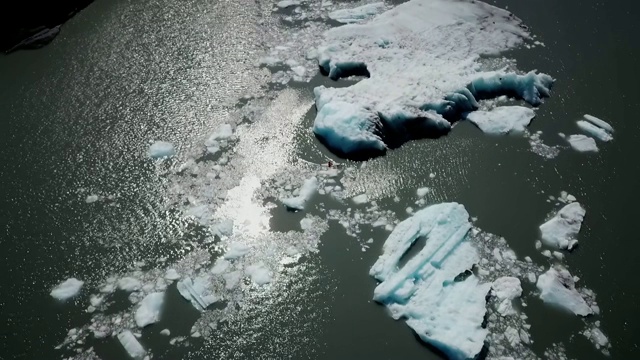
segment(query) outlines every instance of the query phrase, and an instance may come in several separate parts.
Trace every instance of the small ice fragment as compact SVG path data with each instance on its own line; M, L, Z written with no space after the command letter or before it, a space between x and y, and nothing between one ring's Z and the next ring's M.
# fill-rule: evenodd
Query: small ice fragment
M223 258L218 258L215 263L211 270L210 270L212 274L221 274L227 270L227 269L230 265L230 263Z
M104 298L101 296L95 295L91 295L90 298L90 304L95 308L96 308L101 305Z
M546 245L561 249L566 249L571 250L577 241L576 237L580 231L582 222L586 213L583 207L576 201L565 206L551 219L539 227L541 232L541 239Z
M225 140L230 138L233 134L233 129L231 124L226 123L221 125L210 135L205 143L206 146L216 146L219 140Z
M50 292L51 296L58 300L64 301L77 295L85 282L79 280L75 278L70 278L61 283Z
M561 260L565 257L564 256L561 252L557 251L554 251L552 254L556 259Z
M166 336L170 336L170 330L168 329L162 329L164 330L160 331L160 334Z
M609 340L605 334L597 327L596 327L591 328L593 329L587 330L583 333L596 347L598 349L609 346Z
M515 132L519 133L523 132L535 116L535 111L527 107L517 106L502 106L489 111L473 111L467 115L467 119L476 125L479 129L485 133L496 135L500 135Z
M142 286L141 282L137 279L130 277L125 277L120 279L119 279L117 284L119 289L130 292L133 291L139 290Z
M272 281L271 271L267 268L262 263L258 263L253 265L248 266L245 271L251 278L253 282L259 285L263 285L268 283Z
M172 281L177 280L181 277L179 273L174 269L172 268L168 269L167 268L165 275L165 279Z
M286 207L293 210L303 210L306 204L317 190L318 182L316 177L311 177L304 182L299 191L299 196L295 197L283 199L281 200Z
M296 6L301 4L301 1L299 0L283 0L277 3L277 7L282 8L287 8L292 6Z
M230 219L226 219L212 226L211 230L213 234L219 236L217 237L230 236L233 234L233 228L234 222Z
M225 287L227 290L231 290L235 288L238 284L240 281L242 277L242 272L238 271L233 271L235 272L226 273L222 275L223 278L225 282Z
M137 326L141 328L159 321L161 308L164 301L164 293L158 292L149 294L144 297L139 306L135 314L135 319Z
M294 74L300 77L302 77L304 76L306 72L306 68L303 66L295 66L290 69L294 72Z
M574 279L567 270L559 266L550 268L547 272L539 276L536 286L541 291L540 298L545 302L565 309L572 312L577 315L584 316L591 315L594 311L590 308L581 295L576 289Z
M313 220L305 217L306 218L301 219L300 224L302 231L311 229L313 224Z
M181 280L177 284L177 288L179 292L185 299L189 300L194 307L199 311L203 311L210 305L219 300L219 299L210 288L210 282L208 277L204 276L200 276L192 280L191 278L187 277Z
M614 131L613 127L608 123L594 116L587 114L586 113L583 117L588 121L610 133L613 133Z
M378 14L384 10L385 6L383 2L377 2L349 9L344 9L333 11L328 14L329 18L338 22L347 24L352 23L356 23L361 22Z
M99 196L94 194L93 194L86 197L85 202L88 204L93 203L99 200Z
M247 245L240 243L232 243L229 248L229 250L225 253L224 258L227 259L235 259L243 256L247 254L250 250L250 249Z
M171 157L171 156L175 155L175 150L173 144L163 141L157 141L149 147L148 153L149 157L156 159L159 158Z
M532 283L535 283L536 281L536 276L533 272L529 272L527 275L528 280Z
M607 142L613 140L612 135L605 130L597 126L596 126L589 122L582 120L576 122L579 128L590 135L602 141Z
M417 196L421 198L425 196L431 190L427 187L421 187L423 188L418 188L416 192Z
M435 178L436 176L436 174L434 173L430 173L429 176L431 179Z
M502 277L495 280L492 285L493 294L498 298L499 302L497 311L503 316L515 314L516 313L512 303L514 299L521 296L522 292L521 284L519 279L514 277Z
M369 199L368 198L367 194L361 194L352 198L353 202L357 204L362 204L368 202Z
M126 330L116 335L119 341L123 347L127 352L132 359L138 360L142 360L146 354L146 352L142 346L138 341L131 331Z
M570 135L567 140L573 149L580 152L597 152L598 150L597 144L593 138L583 135L577 134L579 135Z
M270 66L274 66L279 64L283 61L273 56L267 56L260 59L260 65Z

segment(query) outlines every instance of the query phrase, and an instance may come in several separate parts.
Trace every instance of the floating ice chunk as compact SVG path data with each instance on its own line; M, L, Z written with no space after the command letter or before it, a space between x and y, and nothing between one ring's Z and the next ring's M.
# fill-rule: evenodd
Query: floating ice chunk
M142 286L141 282L138 279L130 277L125 277L120 279L119 278L117 285L119 289L130 292L133 291L139 290Z
M523 132L535 116L535 111L527 107L517 106L502 106L489 111L475 111L468 114L467 119L472 122L485 133L499 135L515 132Z
M361 22L378 14L385 10L385 6L383 2L374 3L368 4L354 8L337 10L332 12L328 15L331 19L345 24Z
M205 145L209 146L209 144L214 144L216 141L229 139L233 134L233 129L231 124L226 123L219 126L217 130L212 133L209 137L205 143Z
M312 229L313 224L313 220L310 218L304 217L306 218L301 219L300 222L301 229L304 231L304 230L308 230Z
M212 274L221 274L225 272L229 267L231 263L223 258L218 258L215 263L211 270L210 270Z
M273 56L267 56L260 59L260 65L271 66L273 66L278 65L282 63L282 60L277 58Z
M219 300L219 299L210 287L210 279L206 276L195 277L194 281L188 277L181 280L177 283L177 288L180 294L194 306L198 311L203 311L210 305Z
M584 331L583 334L585 336L595 345L597 349L606 348L609 346L609 340L607 336L597 327L592 328Z
M229 250L225 253L224 258L227 259L235 259L241 257L245 255L250 251L250 247L245 244L241 243L232 243L229 248Z
M557 306L572 312L577 315L584 316L590 315L594 312L585 301L581 294L576 290L574 279L567 270L559 266L555 268L551 268L546 272L539 276L536 285L541 292L540 297L544 302Z
M90 304L95 308L101 305L104 299L102 296L95 295L91 295L90 298Z
M165 279L172 281L177 280L181 277L177 270L170 268L171 269L167 269L165 275Z
M613 140L613 138L611 134L605 130L589 122L582 120L575 122L581 130L594 137L602 141L607 142Z
M170 336L170 330L168 329L162 329L164 330L160 331L160 334L166 336Z
M240 271L234 271L232 272L223 274L222 276L225 282L225 287L227 290L231 290L235 288L238 284L240 281L242 277L242 272Z
M163 141L157 141L149 147L148 153L149 157L157 159L157 158L161 158L170 157L175 155L175 150L173 144Z
M324 34L325 43L318 51L318 62L322 72L335 80L355 75L369 77L349 87L334 88L318 87L314 90L317 113L313 129L320 141L337 155L359 160L383 155L388 148L395 148L410 140L439 137L451 131L451 123L461 119L462 115L478 109L478 100L507 95L522 99L534 106L539 105L544 97L548 97L553 80L549 75L532 72L524 75L498 72L480 72L477 60L480 55L495 54L516 46L529 36L519 19L505 11L478 1L411 0L377 16L367 23L347 25L331 29Z
M93 203L99 200L99 196L94 194L93 194L86 197L85 202L88 204Z
M279 2L278 1L277 6L280 8L287 8L292 6L296 6L301 4L301 1L299 0L283 0Z
M423 188L418 188L416 192L417 196L421 198L427 195L430 190L428 187L421 187Z
M583 135L570 135L567 139L572 148L578 151L583 152L597 152L598 148L594 139L590 137Z
M126 330L116 335L119 341L128 354L130 358L137 360L141 360L146 356L146 352L142 346L135 337L130 330Z
M299 195L295 197L283 199L281 200L286 207L293 210L303 210L306 204L317 190L318 182L316 177L312 177L305 180L299 191Z
M299 76L297 77L302 77L304 76L306 72L306 68L303 66L295 66L291 68L291 69L295 75Z
M499 301L497 312L504 316L511 315L516 313L512 303L514 299L520 297L522 293L522 287L519 279L514 277L502 277L495 280L492 285L493 293Z
M551 219L539 227L541 232L541 239L546 245L561 249L566 249L571 250L577 243L576 237L580 231L582 222L586 213L585 209L576 201L565 206Z
M136 322L137 326L141 328L159 321L161 308L163 304L164 300L164 293L160 292L157 292L146 295L140 303L134 317Z
M594 116L585 113L584 117L586 120L599 127L610 133L613 133L614 131L613 127L608 123Z
M386 305L395 319L405 317L408 325L419 335L422 340L440 349L451 359L473 359L482 349L488 331L482 327L486 303L485 298L490 290L491 284L480 284L479 279L469 272L467 277L462 280L457 279L458 275L466 272L480 259L477 251L467 238L467 234L471 228L467 212L463 206L455 203L442 203L425 208L397 225L384 244L382 254L370 270L370 274L382 282L374 290L374 300ZM399 269L399 261L419 237L426 237L424 248Z
M220 237L227 236L231 236L233 233L233 226L234 222L230 219L226 219L216 224L212 227L212 233Z
M356 204L361 204L366 203L370 200L369 199L367 194L359 194L361 195L354 196L352 199L352 201Z
M85 282L79 280L75 278L69 278L54 288L50 293L51 296L58 300L64 301L77 295Z
M271 282L272 278L271 271L262 263L259 263L248 266L245 270L246 274L250 276L251 280L255 283L259 285L263 285Z

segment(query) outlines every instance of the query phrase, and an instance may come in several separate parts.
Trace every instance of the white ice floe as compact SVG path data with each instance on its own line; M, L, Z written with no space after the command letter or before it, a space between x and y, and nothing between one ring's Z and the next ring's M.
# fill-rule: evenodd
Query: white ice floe
M170 157L175 155L174 145L168 142L162 141L155 141L149 148L148 153L149 157L154 158L161 158Z
M230 244L229 248L225 254L224 257L226 259L235 259L241 257L245 255L250 252L250 247L245 244L236 242L231 244Z
M355 75L369 76L350 87L328 88L321 86L314 89L317 112L313 130L318 137L333 153L355 159L383 155L388 147L395 147L412 139L442 136L450 131L452 122L460 119L464 113L478 109L478 100L507 95L522 99L534 106L540 105L542 98L549 96L550 88L554 80L548 75L531 72L523 75L501 71L480 71L479 56L499 53L521 44L529 35L518 18L506 11L478 1L411 0L377 16L367 23L347 25L331 29L324 34L324 45L318 49L318 64L332 80Z
M299 190L298 196L287 198L281 200L284 205L288 208L294 210L303 210L306 204L317 190L318 185L318 181L316 177L312 177L305 180L303 184Z
M573 276L564 268L558 266L551 269L539 276L536 285L540 292L540 298L545 302L572 312L577 315L584 316L592 314L593 310L586 302L581 294L576 290Z
M501 315L512 315L516 313L515 309L513 307L513 300L521 296L522 292L521 284L519 279L514 277L502 277L495 280L492 285L492 293L498 298L499 302L497 310Z
M159 321L160 317L160 313L164 300L164 292L157 292L146 295L140 303L138 308L135 314L135 319L137 326L141 328Z
M232 219L228 219L222 221L215 224L211 227L211 232L215 235L219 236L220 237L227 236L231 236L233 233L233 227L234 223Z
M598 148L594 139L588 136L578 134L576 135L570 135L567 139L572 148L580 152L597 152Z
M352 201L356 204L363 204L368 202L369 200L368 195L366 194L359 194L361 195L354 196L352 199Z
M583 117L588 121L597 126L610 133L613 133L614 131L613 127L608 123L594 116L587 114L586 113Z
M129 292L138 290L142 287L142 283L138 279L131 277L124 277L120 279L119 279L117 283L118 288L121 290L127 291Z
M283 0L277 3L277 7L282 8L286 8L299 5L301 4L301 1L299 0Z
M58 300L64 301L77 295L80 291L84 283L84 282L75 278L69 278L54 288L50 293L51 296Z
M123 347L126 351L131 359L141 360L145 357L146 353L145 349L141 345L131 331L125 330L117 335L118 340Z
M233 129L231 124L226 123L219 126L208 138L205 142L205 146L206 146L209 153L213 154L219 151L226 144L225 141L229 140L233 135Z
M563 249L571 250L579 242L576 238L581 228L582 222L586 213L585 209L577 202L572 202L559 210L555 216L540 226L541 238L542 242L548 246Z
M259 285L263 285L268 283L272 281L272 276L271 272L265 265L261 263L250 265L245 269L246 274L250 276L251 280L255 283Z
M181 276L180 275L175 269L171 268L170 268L166 270L165 275L165 279L172 281L180 279Z
M93 203L99 200L99 196L94 194L90 195L88 195L85 200L86 203L88 204Z
M485 133L499 135L515 132L523 132L530 123L532 119L536 116L535 112L530 108L519 106L503 106L495 108L490 111L473 111L467 115L467 119L475 124L479 129Z
M613 136L608 132L604 129L597 126L590 122L582 120L578 120L576 123L581 130L594 137L602 141L607 142L613 140Z
M190 277L184 278L177 283L177 288L180 294L187 300L198 310L203 311L210 305L218 301L219 298L210 287L210 280L208 276L198 276L192 280Z
M601 349L606 351L607 348L611 346L608 338L597 326L584 330L583 335L586 337L594 344L597 349Z
M370 18L380 13L386 9L384 2L378 2L360 6L355 8L336 10L328 14L329 18L338 22L347 24L360 22Z
M370 274L381 282L374 291L374 300L386 305L395 319L406 317L406 322L418 335L424 341L436 347L452 359L465 359L474 358L482 349L488 331L482 327L486 303L485 298L491 288L491 284L481 284L479 279L472 274L461 280L455 279L461 274L471 269L473 265L479 261L479 256L474 246L468 241L467 234L471 228L468 218L468 214L463 206L455 203L444 203L431 206L417 212L413 216L397 225L384 244L382 254L370 270ZM419 237L426 237L426 242L423 249L402 267L398 268L402 257Z
M429 193L430 189L427 187L421 187L423 188L418 188L416 192L416 195L421 198L425 196Z

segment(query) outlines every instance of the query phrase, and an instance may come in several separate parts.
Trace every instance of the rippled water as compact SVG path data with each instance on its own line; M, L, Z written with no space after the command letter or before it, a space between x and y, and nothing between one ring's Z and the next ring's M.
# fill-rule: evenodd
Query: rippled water
M135 267L146 270L172 263L197 249L221 253L199 223L182 215L190 197L215 204L215 216L233 218L240 234L261 249L302 243L315 247L296 233L305 214L287 212L277 205L277 179L291 177L297 180L332 157L315 139L309 129L314 117L312 87L329 81L317 74L309 84L270 85L271 71L254 65L272 46L284 42L289 28L303 25L280 20L289 10L273 13L272 3L249 1L132 2L97 1L66 24L54 43L36 52L20 52L0 58L0 139L3 162L0 171L0 270L5 275L0 282L0 358L58 358L74 351L54 350L70 329L88 323L92 315L85 312L90 291L63 305L49 297L50 288L71 275L96 288L109 275L124 273ZM575 195L588 209L580 239L583 246L566 260L571 271L598 294L603 329L612 340L611 359L638 358L636 334L640 332L639 292L629 275L638 259L634 221L640 214L635 204L640 197L635 185L639 166L633 159L639 132L633 61L640 53L635 5L619 2L519 2L503 0L495 2L520 16L546 46L512 53L521 69L537 68L558 78L551 99L541 107L531 129L544 131L544 142L563 146L557 159L547 160L531 152L525 139L516 136L488 137L466 122L458 124L451 135L440 139L411 142L381 158L362 164L343 163L352 169L342 180L348 196L364 193L403 220L407 206L414 206L416 187L430 186L429 202L456 201L464 204L481 229L504 236L520 257L528 255L542 265L546 261L533 247L539 225L555 207L545 200L563 190ZM161 322L143 331L141 340L157 359L199 358L422 359L437 358L413 336L405 324L390 319L384 308L370 301L375 283L367 274L389 232L365 228L357 240L346 235L344 228L331 220L319 238L318 251L305 253L296 267L288 268L268 290L248 288L243 293L243 311L233 314L208 337L189 337L193 325L205 318L180 297L174 285L169 288ZM550 309L533 296L527 299L534 350L539 356L555 342L563 341L571 358L606 359L580 334L581 320ZM611 121L617 136L596 155L573 153L555 133L577 133L573 123L586 112ZM209 163L200 159L203 141L219 124L239 122L230 162L212 183L203 180ZM234 121L246 95L263 97L268 106L258 122ZM178 158L154 164L145 153L153 140L167 140L177 145ZM87 341L102 359L118 359L126 356L115 338ZM324 206L344 211L350 206L314 198L308 212L322 217ZM173 346L159 331L165 328L188 339ZM112 313L130 307L125 295L115 295ZM200 170L175 171L191 158ZM90 193L104 198L90 205L84 201ZM375 241L363 252L363 244L369 237Z

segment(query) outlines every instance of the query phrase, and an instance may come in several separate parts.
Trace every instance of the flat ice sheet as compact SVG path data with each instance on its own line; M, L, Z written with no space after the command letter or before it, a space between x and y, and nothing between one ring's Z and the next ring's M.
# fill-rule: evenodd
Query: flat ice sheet
M535 116L535 112L530 108L519 106L503 106L487 111L474 111L468 114L467 119L473 123L481 130L485 133L497 135L501 135L513 132L523 132Z
M596 143L594 139L588 136L583 135L579 134L567 136L567 140L573 149L580 152L596 152L599 150Z
M577 236L581 228L582 222L586 213L585 209L576 201L565 206L561 209L550 219L539 227L540 229L542 242L548 246L560 249L566 249L570 250L578 243Z

